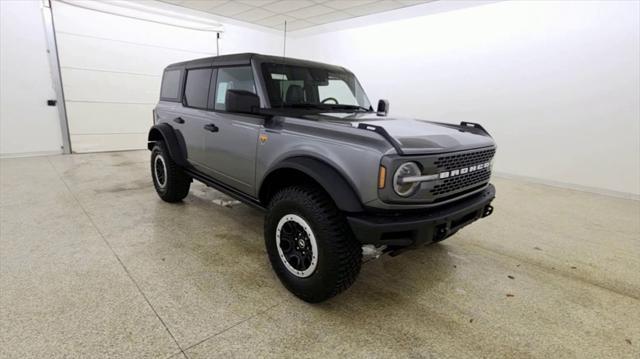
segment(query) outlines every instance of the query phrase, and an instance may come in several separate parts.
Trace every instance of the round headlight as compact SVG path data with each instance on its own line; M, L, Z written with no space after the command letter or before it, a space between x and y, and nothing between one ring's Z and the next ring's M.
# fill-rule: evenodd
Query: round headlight
M393 186L394 190L398 195L403 197L407 197L413 194L420 184L419 182L411 182L403 183L403 178L417 176L421 176L421 171L418 165L414 162L407 162L398 167L393 177Z

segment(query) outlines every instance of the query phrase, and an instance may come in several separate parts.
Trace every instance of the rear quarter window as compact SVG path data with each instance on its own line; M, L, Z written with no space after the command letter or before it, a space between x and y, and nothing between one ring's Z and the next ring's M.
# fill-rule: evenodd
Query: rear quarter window
M180 82L182 75L182 70L178 69L173 70L166 70L163 75L160 96L161 100L170 101L179 101L180 93Z

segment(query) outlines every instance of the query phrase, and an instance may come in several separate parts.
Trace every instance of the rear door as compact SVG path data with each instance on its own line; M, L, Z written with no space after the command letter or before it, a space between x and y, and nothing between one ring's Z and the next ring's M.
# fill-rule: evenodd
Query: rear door
M210 105L213 109L204 137L206 155L204 162L209 175L241 191L251 195L255 195L255 159L259 133L264 124L264 118L260 116L227 112L225 103L226 91L232 89L244 90L256 93L256 86L251 66L238 66L236 67L221 67L217 69L217 74L210 98Z
M173 119L172 125L177 129L185 141L187 152L187 158L190 163L199 169L203 169L206 161L204 137L205 133L204 128L210 121L211 114L207 109L210 85L213 72L213 68L208 67L204 68L188 68L186 71L184 89L182 100L182 109L179 116Z

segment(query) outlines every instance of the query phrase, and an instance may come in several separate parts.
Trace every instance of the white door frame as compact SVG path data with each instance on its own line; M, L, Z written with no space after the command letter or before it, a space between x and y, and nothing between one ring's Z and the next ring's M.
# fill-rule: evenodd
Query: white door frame
M156 6L151 6L134 2L119 2L115 4L108 4L101 2L91 2L87 3L76 0L41 0L42 4L45 31L52 81L56 96L63 146L63 153L67 154L72 153L72 147L67 109L61 71L53 9L55 1L74 6L118 16L128 17L139 20L163 24L193 30L218 33L217 42L219 38L219 33L224 31L223 25L217 21L189 14L176 17L176 12L169 6L159 6L165 4L160 4Z
M47 50L49 57L50 68L53 85L56 95L56 106L58 110L60 126L62 134L63 153L68 154L72 153L66 107L60 67L59 61L57 44L55 32L55 28L50 0L42 0L43 8L43 14L45 33L47 46Z

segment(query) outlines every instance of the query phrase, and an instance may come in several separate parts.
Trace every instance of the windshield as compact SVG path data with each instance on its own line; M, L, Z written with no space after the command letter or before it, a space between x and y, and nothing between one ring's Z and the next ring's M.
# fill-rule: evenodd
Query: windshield
M370 103L364 91L353 74L349 72L318 67L307 67L268 63L263 63L263 72L270 102L272 108L304 108L325 110L372 111Z

